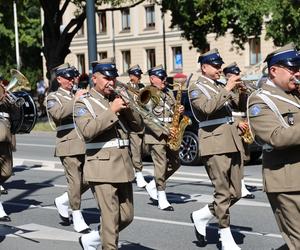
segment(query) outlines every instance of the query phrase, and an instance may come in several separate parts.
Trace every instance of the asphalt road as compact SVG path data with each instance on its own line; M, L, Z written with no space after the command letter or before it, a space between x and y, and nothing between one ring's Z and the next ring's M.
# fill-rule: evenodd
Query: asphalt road
M55 198L66 190L66 183L63 171L58 159L53 157L55 138L55 133L32 133L28 135L17 135L17 151L14 155L14 175L8 181L5 186L9 191L8 195L1 196L5 209L11 218L13 222L0 224L0 249L15 250L19 249L26 250L38 249L49 250L81 249L78 243L79 234L74 232L72 225L62 225L53 202ZM208 245L202 248L198 246L194 233L194 229L189 217L191 212L202 207L212 200L212 187L203 166L182 166L178 171L168 182L166 191L169 200L176 210L172 212L161 211L149 199L145 190L137 188L134 183L134 194L135 216L133 223L120 233L120 249L124 250L131 249L139 249L143 250L152 249L167 250L182 249L186 250L199 249L218 249L218 233L216 220L211 221L207 229L208 239ZM258 190L254 193L257 197L253 200L241 199L231 210L231 225L235 240L242 249L265 250L276 249L284 244L265 194L261 190L262 186L261 173L261 165L249 165L245 169L246 184L258 186ZM82 205L84 217L92 229L96 229L99 223L99 212L92 194L89 190L83 195ZM148 181L152 178L153 166L151 162L145 162L144 173Z

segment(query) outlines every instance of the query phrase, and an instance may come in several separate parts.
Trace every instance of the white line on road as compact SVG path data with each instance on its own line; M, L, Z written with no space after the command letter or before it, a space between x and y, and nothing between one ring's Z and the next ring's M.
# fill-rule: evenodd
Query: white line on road
M23 143L17 143L17 147L20 146L25 146L40 147L55 148L55 145L51 145L39 144Z

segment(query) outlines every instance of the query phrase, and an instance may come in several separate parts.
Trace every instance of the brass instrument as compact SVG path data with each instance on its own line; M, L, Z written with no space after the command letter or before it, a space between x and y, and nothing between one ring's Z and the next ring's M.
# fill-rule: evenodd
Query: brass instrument
M170 128L175 131L174 136L169 135L167 142L167 146L172 150L175 151L179 150L181 145L184 133L185 130L188 125L191 125L192 121L189 117L184 115L180 121L180 118L181 114L179 113L179 109L181 105L182 91L182 87L186 80L186 78L179 78L178 81L175 77L174 80L174 85L178 85L178 89L176 97L176 101L174 109L174 112L171 125L170 124Z
M17 105L15 106L20 107L24 104L24 100L25 99L16 97L12 92L24 90L28 91L31 89L29 81L27 79L22 73L15 69L11 69L10 72L12 76L12 78L7 87L5 88L2 86L0 86L0 101L5 99L6 98L7 101L13 105Z
M148 110L145 109L137 104L130 95L126 94L123 93L122 90L129 90L128 86L125 86L125 84L118 82L117 83L117 87L119 87L120 88L116 88L110 87L110 88L116 95L120 96L123 100L127 102L128 106L133 110L140 114L141 115L143 119L147 119L159 127L167 134L169 134L169 130L167 126L164 122L161 121ZM138 93L139 94L140 94L139 90ZM150 93L151 92L147 93L150 94ZM148 99L151 100L151 98Z
M253 138L251 133L250 130L249 125L246 130L243 132L241 136L243 140L246 144L252 144L254 142L254 138Z
M160 90L152 86L147 86L139 90L136 89L128 85L118 81L117 80L116 85L127 90L131 93L136 96L136 101L139 106L147 110L152 112L153 109L159 104L160 98Z

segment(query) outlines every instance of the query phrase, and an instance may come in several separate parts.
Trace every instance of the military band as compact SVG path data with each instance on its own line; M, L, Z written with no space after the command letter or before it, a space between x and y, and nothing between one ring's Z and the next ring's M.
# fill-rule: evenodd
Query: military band
M134 218L133 191L132 183L136 178L137 186L145 189L153 202L163 211L175 211L167 197L167 180L180 168L179 149L170 147L170 138L179 138L179 132L172 125L175 118L183 117L184 107L168 84L166 70L160 65L148 69L150 86L141 83L142 70L139 65L133 65L127 71L130 80L126 85L117 81L119 75L113 57L92 63L92 77L93 87L87 91L76 87L79 77L78 69L66 63L53 69L59 88L54 92L49 93L45 101L50 122L55 124L56 134L55 156L59 157L64 168L68 191L53 200L62 222L70 224L69 206L71 210L74 230L82 234L78 240L83 250L95 250L101 246L105 250L118 249L119 233L131 224ZM266 60L269 75L257 90L253 90L245 96L248 86L243 86L238 65L234 62L222 69L224 62L217 49L212 49L198 57L201 73L197 81L189 85L188 94L193 115L197 121L201 158L208 176L214 189L212 202L194 211L190 215L199 245L204 247L207 243L206 228L211 219L216 218L219 226L218 231L222 250L236 250L241 249L234 240L230 227L230 209L241 197L252 198L256 197L248 191L243 180L244 162L247 157L246 135L263 147L263 177L264 187L278 226L286 245L284 249L300 250L300 184L298 176L300 175L300 92L300 55L293 44L289 44L267 55ZM13 134L10 117L15 108L20 108L9 101L5 87L0 84L0 146L0 186L12 175ZM98 230L91 230L84 219L81 210L81 195L90 188L100 211L100 224ZM149 149L154 164L154 176L149 183L144 179L142 158L144 145ZM4 210L0 197L0 222L11 222L10 218ZM225 83L220 81L222 71L226 79Z

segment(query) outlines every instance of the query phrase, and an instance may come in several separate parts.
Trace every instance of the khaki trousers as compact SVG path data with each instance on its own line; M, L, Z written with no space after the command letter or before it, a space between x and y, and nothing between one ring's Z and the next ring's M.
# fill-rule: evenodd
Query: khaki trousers
M130 137L130 142L131 156L134 168L136 172L141 172L143 168L142 160L143 136L136 133L130 133L129 139Z
M157 188L158 191L164 191L166 188L166 180L180 167L179 152L180 151L173 151L169 149L166 145L158 144L149 144L151 155L154 165L154 175Z
M288 246L290 250L300 250L300 224L299 226L300 218L300 192L291 192L289 193L267 193L267 196L271 205L272 209L280 231L282 235L284 240Z
M73 211L78 210L80 210L81 204L81 195L90 188L89 187L88 183L83 179L83 168L85 160L85 155L76 155L74 156L68 156L60 157L60 159L64 168L66 178L68 187L68 192L69 202L70 206Z
M229 227L230 223L230 217L229 208L236 202L241 198L241 155L239 151L235 153L229 153L220 155L206 156L202 157L208 175L214 187L214 201L208 205L211 212L214 216L218 219L220 228L224 228Z
M119 232L128 226L132 221L134 216L133 201L133 192L131 183L102 183L90 182L91 189L94 195L99 207L101 211L101 218L100 216L101 224L100 235L101 239L102 249L109 250L114 250L118 249L118 244Z
M2 185L5 181L11 177L12 173L12 169L13 165L12 156L11 143L5 142L0 142L0 185Z

